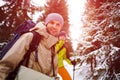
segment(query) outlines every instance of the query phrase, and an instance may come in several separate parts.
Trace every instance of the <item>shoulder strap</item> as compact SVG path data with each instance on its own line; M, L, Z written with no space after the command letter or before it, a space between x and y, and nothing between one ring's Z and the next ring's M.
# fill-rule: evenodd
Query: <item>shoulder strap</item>
M51 63L53 71L53 77L55 77L55 72L54 63L55 51L55 46L52 46L51 49Z
M40 34L34 31L32 31L33 35L33 39L32 39L29 50L30 52L35 51L38 46L40 41L42 37Z
M30 48L29 49L24 57L25 61L25 66L28 66L30 55L31 52L35 51L35 60L37 61L38 60L37 49L40 41L42 37L40 34L34 31L32 31L33 35L33 38L30 44Z
M62 46L57 52L58 54L64 47L64 43Z

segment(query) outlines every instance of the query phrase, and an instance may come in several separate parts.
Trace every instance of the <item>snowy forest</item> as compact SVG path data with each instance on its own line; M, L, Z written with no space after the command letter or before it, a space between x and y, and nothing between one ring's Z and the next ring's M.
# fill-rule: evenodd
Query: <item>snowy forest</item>
M75 52L76 54L71 55L75 57L77 56L76 61L79 60L77 63L75 71L76 73L76 79L74 80L120 80L120 1L118 0L86 0L85 7L85 11L81 19L83 26L81 27L82 33L83 34L75 34L81 37L79 38L77 48ZM0 51L14 35L14 32L18 25L22 23L25 20L33 20L34 16L36 12L41 12L41 13L35 22L36 23L39 21L44 21L46 15L52 12L56 12L61 14L64 18L65 22L63 30L67 31L68 38L69 36L70 37L69 32L70 34L69 28L70 24L69 23L69 19L68 14L69 16L68 10L68 6L67 1L70 1L68 0L46 0L46 4L43 6L36 6L32 4L32 0L3 0L4 4L0 5ZM71 44L72 46L71 38L68 39L69 42L68 47L71 51Z

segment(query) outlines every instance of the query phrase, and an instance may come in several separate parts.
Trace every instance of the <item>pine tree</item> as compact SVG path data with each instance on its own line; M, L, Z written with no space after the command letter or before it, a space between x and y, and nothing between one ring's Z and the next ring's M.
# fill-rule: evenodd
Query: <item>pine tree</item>
M1 23L0 28L0 36L4 34L5 35L4 37L0 37L0 41L3 41L8 39L10 35L8 34L11 34L17 26L25 20L29 19L32 20L32 17L30 16L28 16L28 12L32 14L30 15L34 14L35 11L40 11L43 9L39 7L36 7L30 4L30 0L4 0L8 2L4 5L0 7L0 18L1 16L0 21L0 25Z
M120 74L120 69L117 67L120 67L118 64L120 64L120 45L118 41L120 40L120 15L119 8L120 8L119 4L119 0L88 0L86 4L86 10L83 19L84 26L83 27L84 32L83 33L84 36L82 38L83 41L80 41L79 47L78 50L81 51L80 54L83 55L87 56L85 60L83 61L89 61L91 65L92 71L92 76L89 75L89 79L94 80L117 80L118 77L116 76L119 72ZM97 70L96 70L99 66L103 66ZM96 74L94 76L94 73L98 73ZM97 60L94 60L95 59ZM94 65L96 66L93 66Z
M36 11L41 11L42 9L41 7L37 7L31 4L30 1L32 0L3 0L6 1L6 2L7 3L2 6L0 6L0 43L8 41L12 36L11 36L18 25L24 21L24 20L28 20L28 19L32 20L32 17L31 17L34 13ZM28 15L28 13L31 13L31 15Z

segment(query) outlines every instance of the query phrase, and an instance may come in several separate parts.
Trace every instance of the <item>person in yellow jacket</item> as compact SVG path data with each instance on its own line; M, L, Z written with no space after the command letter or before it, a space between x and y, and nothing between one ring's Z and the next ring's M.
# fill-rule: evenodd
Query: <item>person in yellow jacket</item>
M59 35L59 40L55 47L57 53L58 63L58 72L62 78L62 80L72 80L69 74L65 68L64 65L63 60L65 60L69 63L67 64L72 64L71 61L67 56L68 55L67 52L65 45L64 47L66 37L66 33L63 31L61 31Z

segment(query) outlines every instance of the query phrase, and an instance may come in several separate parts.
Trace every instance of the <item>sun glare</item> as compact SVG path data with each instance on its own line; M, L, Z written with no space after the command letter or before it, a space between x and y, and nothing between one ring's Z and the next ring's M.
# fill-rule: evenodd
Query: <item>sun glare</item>
M79 38L81 33L82 33L81 29L80 29L82 25L83 25L81 21L82 15L85 9L85 4L86 0L68 0L69 10L69 14L70 28L70 37L71 35L73 49L76 50Z

